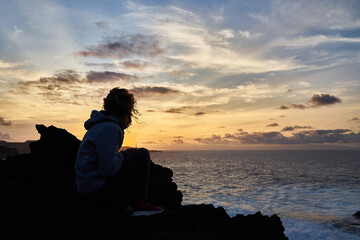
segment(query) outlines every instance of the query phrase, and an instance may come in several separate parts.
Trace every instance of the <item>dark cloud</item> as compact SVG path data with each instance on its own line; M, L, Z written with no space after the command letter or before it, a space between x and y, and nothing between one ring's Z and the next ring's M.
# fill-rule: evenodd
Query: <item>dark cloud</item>
M277 109L286 110L290 108L284 105L281 106Z
M355 117L350 120L351 121L360 121L360 119L356 117Z
M217 127L220 128L225 128L225 126L219 126L221 127Z
M132 35L126 35L118 37L106 38L101 43L96 46L87 47L87 51L80 51L75 54L77 55L85 57L110 58L114 58L121 59L131 56L155 56L160 54L165 51L158 39L153 35L149 35L136 34Z
M155 95L174 95L183 93L181 91L170 88L164 87L153 87L147 86L145 87L136 87L131 89L130 91L134 93L136 96L141 98L144 97L151 97Z
M81 101L89 97L89 94L79 94L80 89L84 89L84 84L89 84L120 81L123 82L134 82L139 80L136 76L120 73L108 71L101 72L91 71L88 72L85 77L80 76L80 74L73 70L66 69L55 72L53 76L49 77L42 77L37 80L19 82L14 86L13 93L27 94L31 92L35 89L40 90L37 94L43 97L49 101L49 103L59 103L79 105L78 99ZM98 95L103 97L104 93L104 88L99 87L97 90L92 90L92 96Z
M350 130L346 129L336 129L334 130L315 130L301 131L297 133L293 133L292 136L286 137L280 132L273 131L271 132L256 132L250 133L242 131L238 131L232 134L227 133L223 136L217 135L213 135L208 138L197 138L193 140L203 144L222 144L231 143L254 144L310 144L317 143L321 144L326 143L360 143L360 133L354 133Z
M80 104L74 99L78 99L74 96L78 93L80 88L81 88L79 84L83 82L80 75L76 72L69 69L64 70L60 70L54 73L54 75L50 77L43 77L37 80L23 82L19 82L15 85L14 92L19 94L27 94L34 91L32 90L35 89L41 90L37 94L45 98L50 103L58 103L78 105Z
M197 112L193 115L197 116L201 116L207 114L204 112Z
M1 132L0 133L0 139L5 140L6 140L10 139L10 135L9 134L5 134Z
M271 123L273 124L269 124L265 127L276 127L280 125L277 123Z
M81 82L81 78L79 74L72 70L67 69L65 70L60 70L55 72L54 76L50 77L43 77L37 80L31 81L23 81L18 83L15 90L18 93L28 93L29 89L36 88L40 90L44 93L48 93L59 94L59 91L64 90L73 90L73 86Z
M288 89L287 92L292 92L293 90L292 89Z
M135 76L122 73L113 72L109 71L99 72L93 71L89 71L86 76L86 80L91 83L98 82L107 82L118 81L120 80L126 82L134 82L140 80Z
M314 94L307 104L292 104L289 106L282 105L277 109L286 110L291 108L298 109L302 109L313 108L323 106L332 105L337 103L341 103L341 99L335 96L327 94Z
M155 110L149 109L151 110L147 110L147 112L157 112Z
M297 126L288 126L284 127L281 131L293 131L297 129L311 129L314 127L308 126L301 126L295 125Z
M205 144L227 144L231 141L228 141L228 140L224 138L219 135L214 135L214 133L211 137L207 138L195 138L194 140L200 143Z
M314 107L317 106L323 106L330 105L338 103L341 103L341 99L335 96L334 96L327 94L314 94L312 98L311 97L310 102Z
M179 139L184 137L182 136L175 136L172 138L176 138Z
M0 126L13 126L13 125L11 121L4 121L6 120L2 117L0 117Z

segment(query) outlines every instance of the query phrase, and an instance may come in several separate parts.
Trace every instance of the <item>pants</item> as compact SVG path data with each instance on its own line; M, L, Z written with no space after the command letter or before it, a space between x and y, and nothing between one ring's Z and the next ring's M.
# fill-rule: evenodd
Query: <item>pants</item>
M148 186L150 171L150 154L148 150L144 148L141 148L137 150L130 150L124 151L125 158L119 171L115 176L108 180L102 188L102 190L110 194L110 195L117 196L125 189L129 190L130 187L132 191L126 191L129 192L133 192L133 196L131 196L131 201L146 201L147 197Z

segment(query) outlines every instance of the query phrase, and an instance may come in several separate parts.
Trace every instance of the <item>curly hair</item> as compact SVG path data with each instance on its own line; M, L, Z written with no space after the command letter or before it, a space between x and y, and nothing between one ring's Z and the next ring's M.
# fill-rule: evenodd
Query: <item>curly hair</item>
M103 106L104 110L116 116L120 122L120 124L123 129L124 130L130 126L132 122L132 118L137 119L136 115L140 115L139 114L135 106L136 105L136 101L133 94L126 89L120 89L118 87L111 89L109 93L106 98L103 98L104 102Z

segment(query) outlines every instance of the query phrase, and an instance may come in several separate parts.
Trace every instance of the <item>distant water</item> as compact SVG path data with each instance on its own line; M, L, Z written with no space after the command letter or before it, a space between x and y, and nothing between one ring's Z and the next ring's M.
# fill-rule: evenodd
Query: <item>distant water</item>
M360 151L342 151L337 151L177 151L154 152L150 154L154 162L173 169L174 179L184 196L183 204L190 204L211 203L217 206L223 206L232 217L238 214L250 214L260 210L265 215L279 214L286 230L285 233L290 239L295 240L305 239L309 240L328 239L360 239L360 221L353 218L352 214L360 210Z

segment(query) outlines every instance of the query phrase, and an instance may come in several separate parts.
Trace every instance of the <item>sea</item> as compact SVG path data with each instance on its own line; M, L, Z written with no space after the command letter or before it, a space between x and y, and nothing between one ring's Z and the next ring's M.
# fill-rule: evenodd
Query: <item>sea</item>
M322 240L327 239L360 240L360 221L351 215L360 210L360 150L292 150L244 151L173 151L151 152L153 162L172 169L174 173L173 178L179 189L183 194L183 205L204 203L224 207L230 216L252 214L258 211L265 215L278 214L285 228L285 235L292 240Z

